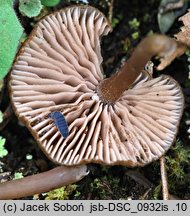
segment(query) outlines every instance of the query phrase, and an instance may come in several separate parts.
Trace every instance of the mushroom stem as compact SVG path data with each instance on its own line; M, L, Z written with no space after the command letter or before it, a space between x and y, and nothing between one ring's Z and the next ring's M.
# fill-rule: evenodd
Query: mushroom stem
M49 191L56 188L76 182L80 180L85 176L88 174L86 165L82 165L80 166L70 167L60 166L48 171L19 179L6 182L0 184L0 199L2 200L19 198L32 195Z
M98 92L103 101L108 102L114 102L119 99L122 93L130 87L140 74L144 68L147 62L154 56L158 56L162 57L162 61L159 66L164 64L164 66L168 65L175 57L180 55L178 50L179 44L175 40L164 35L155 34L147 37L143 39L134 51L131 56L126 62L119 70L118 72L113 75L113 76L102 81L99 87Z
M169 195L168 184L167 177L167 173L165 165L165 158L164 156L160 158L160 170L161 174L162 186L163 200L169 200Z

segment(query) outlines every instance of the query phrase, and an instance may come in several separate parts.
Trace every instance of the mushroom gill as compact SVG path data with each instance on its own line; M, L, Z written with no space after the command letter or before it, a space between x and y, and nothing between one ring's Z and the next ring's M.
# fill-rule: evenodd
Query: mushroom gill
M118 100L105 102L102 98L100 87L104 77L101 65L102 61L100 42L101 37L107 34L111 29L104 15L95 8L88 6L75 6L50 14L41 20L31 34L29 38L22 47L13 66L10 76L10 94L15 111L18 117L29 129L48 158L56 163L66 165L74 165L93 162L111 165L142 166L159 158L167 151L175 139L183 109L183 95L180 87L174 79L168 76L162 75L154 79L149 79L142 74L137 74L135 83L127 90L122 93ZM69 135L64 138L61 134L52 120L48 115L56 111L62 112L67 122L69 129Z

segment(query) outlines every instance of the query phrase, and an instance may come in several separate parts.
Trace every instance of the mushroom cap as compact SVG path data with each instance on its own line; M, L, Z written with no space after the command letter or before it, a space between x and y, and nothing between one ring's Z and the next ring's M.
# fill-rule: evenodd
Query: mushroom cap
M183 112L184 100L180 86L173 78L163 75L151 80L141 74L131 89L125 91L122 95L114 104L104 103L100 98L97 92L98 86L104 77L101 65L102 61L100 42L101 37L109 32L111 28L105 16L98 10L89 6L73 6L51 14L42 19L36 26L18 54L10 75L10 94L14 109L18 117L29 129L48 158L58 164L71 165L86 163L99 163L111 165L143 166L162 156L170 147L176 138L179 122ZM64 138L48 114L59 111L63 114L68 124L69 135Z

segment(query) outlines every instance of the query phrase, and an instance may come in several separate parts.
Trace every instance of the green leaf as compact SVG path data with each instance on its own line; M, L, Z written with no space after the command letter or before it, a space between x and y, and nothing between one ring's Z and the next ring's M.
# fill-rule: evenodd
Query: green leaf
M20 179L24 177L22 173L20 172L16 172L14 175L14 176L13 180Z
M58 3L59 5L60 0L41 0L42 4L47 7L52 7L57 5Z
M63 186L63 187L50 191L45 195L47 195L45 199L46 200L67 200L69 199L69 195L76 190L77 186L78 185L73 184L71 185Z
M20 11L22 15L29 17L29 18L38 16L39 15L42 8L42 5L40 0L19 0L19 11Z
M175 14L172 10L171 12L169 12L165 14L158 14L158 22L160 30L162 33L166 33L170 28L173 24L176 18Z
M0 158L2 158L8 154L8 152L5 148L5 146L4 148L5 142L6 140L4 138L0 137Z
M22 28L14 12L12 5L12 0L3 0L5 1L1 1L0 8L0 58L0 80L2 80L6 74L7 74L10 69L16 53L19 42L19 40L22 34Z
M33 156L29 154L27 154L26 157L27 160L32 160Z
M140 22L136 19L138 18L134 18L128 22L131 28L136 30L137 29L139 28L140 24Z
M167 5L171 4L171 5L176 3L178 1L176 0L161 0L159 7L159 11L157 15L157 18L160 30L162 33L166 33L171 27L176 19L178 17L186 11L187 7L187 1L185 1L182 7L172 9L163 12L164 8L166 8Z

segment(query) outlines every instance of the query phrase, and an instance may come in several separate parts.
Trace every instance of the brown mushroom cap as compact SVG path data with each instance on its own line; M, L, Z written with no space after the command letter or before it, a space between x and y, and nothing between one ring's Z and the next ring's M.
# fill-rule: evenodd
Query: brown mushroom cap
M150 80L142 75L138 79L131 89L125 91L119 99L113 104L103 102L97 92L98 86L103 79L104 75L101 67L102 60L100 46L100 40L101 36L106 35L111 29L104 15L99 11L92 7L86 6L76 7L77 6L68 8L47 16L39 22L29 38L23 46L17 57L10 76L10 83L11 97L15 111L20 120L25 123L30 130L42 149L49 158L58 164L71 165L75 165L85 163L101 163L111 165L141 166L151 162L159 158L168 150L175 139L183 109L184 101L181 89L177 82L169 76L162 76ZM51 119L46 116L53 111L60 111L64 116L69 126L69 134L67 138L63 138Z

